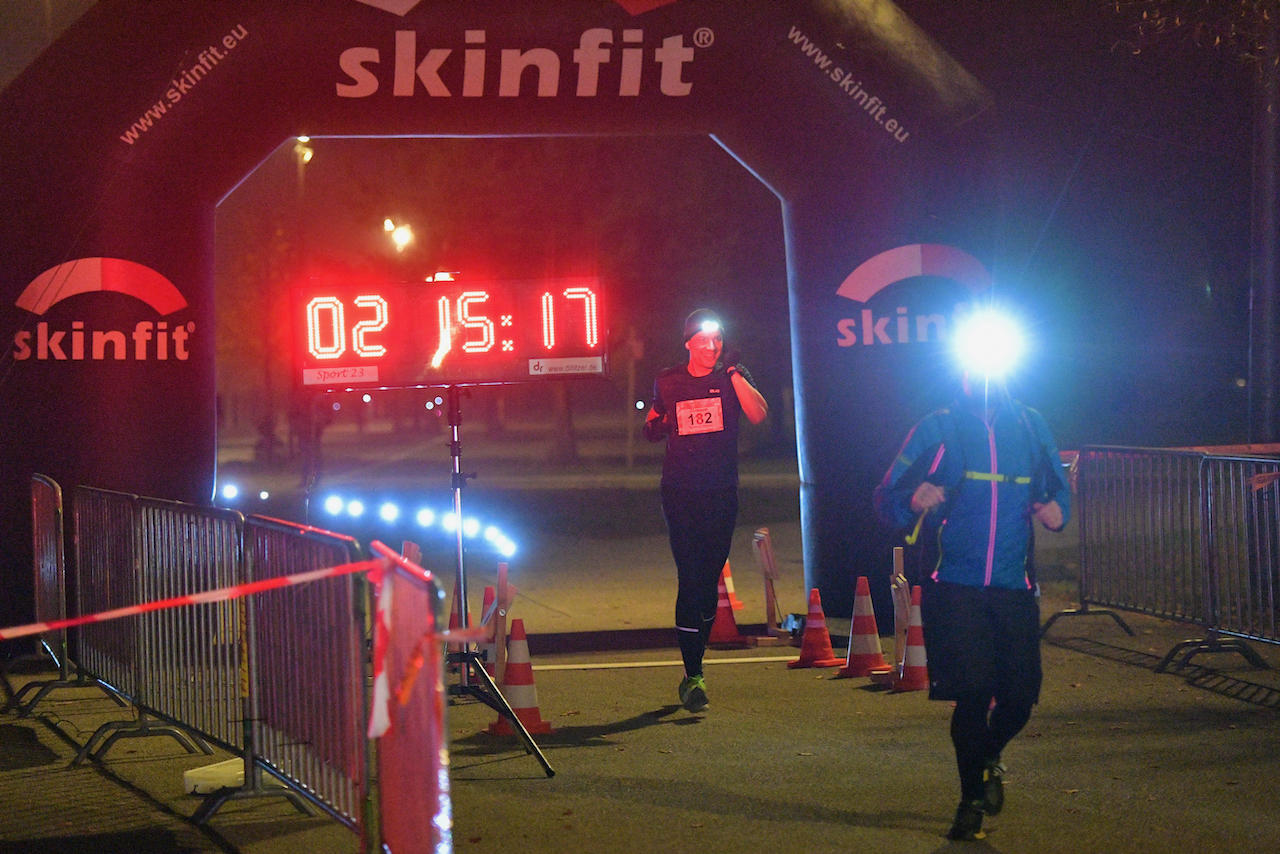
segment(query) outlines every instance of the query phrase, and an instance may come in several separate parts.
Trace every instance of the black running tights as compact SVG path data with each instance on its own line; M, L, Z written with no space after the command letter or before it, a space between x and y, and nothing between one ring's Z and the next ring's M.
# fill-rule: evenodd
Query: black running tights
M729 554L737 512L737 489L730 487L716 490L677 490L666 488L662 490L663 508L678 576L678 588L675 616L677 636L687 677L702 674L702 660L710 630L717 611L719 578Z
M998 760L1003 749L1030 719L1031 705L1018 705L999 701L992 709L990 698L975 699L971 698L957 701L950 723L950 732L955 750L961 785L961 798L966 801L983 799L983 770L988 761Z

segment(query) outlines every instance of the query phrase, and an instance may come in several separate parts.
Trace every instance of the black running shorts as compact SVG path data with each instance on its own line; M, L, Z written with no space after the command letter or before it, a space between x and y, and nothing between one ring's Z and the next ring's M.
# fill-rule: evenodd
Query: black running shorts
M1042 679L1039 638L1040 624L1039 605L1033 591L985 587L973 587L945 582L925 582L922 593L922 617L930 685L930 699L952 701L964 698L987 700L991 698L1021 705L1032 705L1038 702Z

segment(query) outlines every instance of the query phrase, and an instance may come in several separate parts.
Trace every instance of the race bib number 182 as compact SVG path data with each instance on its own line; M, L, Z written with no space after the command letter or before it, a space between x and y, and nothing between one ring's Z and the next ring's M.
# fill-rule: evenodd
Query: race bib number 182
M718 397L704 399L680 401L676 403L677 430L680 435L687 435L722 431L724 427L722 400Z

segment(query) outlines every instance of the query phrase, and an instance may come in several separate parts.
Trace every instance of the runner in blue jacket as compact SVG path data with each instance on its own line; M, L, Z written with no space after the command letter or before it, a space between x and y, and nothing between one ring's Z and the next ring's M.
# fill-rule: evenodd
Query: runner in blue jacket
M1069 518L1070 492L1053 438L1041 414L1011 399L1002 384L970 383L967 373L955 406L929 414L913 428L873 496L881 522L896 529L916 529L927 520L938 531L939 561L934 574L923 586L922 617L930 681L930 699L956 702L950 728L960 777L962 798L948 839L982 839L982 816L998 814L1003 805L1001 750L1026 725L1040 692L1039 610L1032 571L1033 523L1038 521L1051 531L1061 531Z

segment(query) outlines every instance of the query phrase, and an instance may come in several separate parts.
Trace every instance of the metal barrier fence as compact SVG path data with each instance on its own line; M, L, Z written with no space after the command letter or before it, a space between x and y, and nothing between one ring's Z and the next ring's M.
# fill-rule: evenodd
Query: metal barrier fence
M168 735L193 751L212 752L205 739L238 754L244 778L208 796L194 818L205 822L229 799L281 795L309 814L315 804L362 836L362 850L380 850L378 825L386 826L396 841L385 850L440 854L452 850L441 635L444 592L430 573L375 541L378 561L362 561L354 539L289 522L85 487L76 489L75 511L77 618L66 620L60 489L55 482L37 475L32 485L38 622L14 636L39 633L60 652L61 684L100 684L118 702L132 700L138 718L107 723L92 735L73 762L105 754L119 737ZM370 586L365 571L388 591L388 673L397 679L398 721L379 767L389 795L383 803L375 794L372 751L369 747ZM80 681L69 683L64 626L80 625L75 663ZM272 788L263 785L264 772L284 785ZM395 609L391 608L390 586L400 589Z
M38 474L33 476L31 483L34 560L35 621L47 623L65 618L66 612L63 506L61 487L50 478ZM65 629L42 633L40 639L43 647L58 665L61 679L67 680L70 674L67 658L67 635Z
M135 703L235 751L246 747L240 722L241 600L229 600L149 613L138 617L140 669L137 673ZM244 517L236 512L139 497L134 503L138 546L137 564L140 602L196 594L244 583L243 537Z
M1280 603L1277 599L1277 589L1280 584L1280 503L1280 460L1242 457L1207 456L1201 477L1209 497L1208 520L1210 565L1215 569L1211 577L1211 622L1222 634L1268 642L1280 642Z
M1257 476L1280 472L1280 460L1225 457L1190 451L1089 446L1080 452L1078 466L1078 511L1081 557L1079 588L1080 609L1056 613L1044 624L1045 633L1060 616L1106 614L1132 635L1131 630L1112 608L1201 626L1207 637L1177 644L1156 668L1163 671L1180 654L1184 665L1198 652L1236 651L1260 667L1266 663L1243 639L1280 643L1277 631L1276 568L1280 556L1275 495L1278 484L1256 491ZM1238 640L1221 640L1226 634Z
M96 613L137 604L140 600L140 573L135 516L136 496L103 490L81 489L76 491L73 521L77 553L75 572L76 614ZM95 679L133 701L137 701L140 646L140 633L137 621L127 620L83 626L78 632L77 663Z
M343 576L255 595L250 611L249 656L253 704L250 717L255 721L254 754L276 775L313 797L335 817L354 828L362 826L371 777L366 747L367 691L368 584L362 578ZM256 581L352 562L360 559L360 546L351 538L292 523L250 516L246 523L245 542L250 578Z
M51 623L66 618L66 569L64 551L64 512L61 488L55 481L41 474L34 474L31 481L35 620L40 623ZM40 649L52 659L58 668L58 675L56 679L27 682L17 693L10 691L8 680L4 679L4 688L11 696L0 711L17 710L20 716L28 716L38 703L54 689L68 687L84 687L87 683L80 677L72 679L66 629L54 629L39 634ZM109 695L123 706L123 701L114 695Z
M368 585L361 579L345 575L253 594L251 598L194 604L81 627L79 659L85 671L133 701L139 720L106 724L91 736L76 760L105 754L117 738L165 734L194 750L211 741L242 757L243 784L208 796L195 817L206 822L229 799L266 796L288 797L303 811L318 806L367 839L372 774L367 745ZM354 539L281 521L83 487L76 490L77 585L79 613L93 613L356 562L361 552ZM263 772L277 779L285 788L263 786Z
M138 712L136 720L106 722L93 733L72 762L78 764L90 756L102 757L119 739L168 735L190 752L212 753L208 738L235 752L244 745L232 726L231 699L218 690L230 665L224 657L202 655L204 632L228 603L200 606L198 615L188 621L184 611L157 612L130 619L86 625L79 630L78 665L107 689L131 700ZM234 576L236 563L209 546L212 541L225 547L239 539L240 515L217 510L208 520L186 505L148 500L131 494L81 487L75 490L74 519L77 553L75 580L78 614L96 613L178 595L202 592L218 586L212 579Z
M1199 470L1203 459L1201 454L1160 451L1086 448L1080 453L1078 473L1082 559L1081 588L1085 602L1177 620L1195 621L1206 613L1206 581Z

